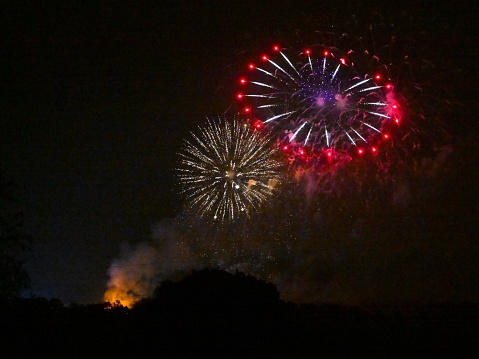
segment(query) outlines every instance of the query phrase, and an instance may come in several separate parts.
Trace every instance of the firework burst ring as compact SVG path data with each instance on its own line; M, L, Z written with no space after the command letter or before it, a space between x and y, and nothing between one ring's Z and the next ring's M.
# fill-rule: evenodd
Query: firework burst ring
M370 55L368 51L360 53L350 50L343 55L338 49L318 45L300 52L274 45L272 56L261 55L262 65L251 64L247 67L253 72L248 76L241 77L239 82L243 90L235 96L242 103L241 111L260 120L263 126L268 127L282 139L282 149L304 157L313 153L332 158L341 154L352 155L362 155L369 151L373 156L377 154L382 141L389 139L392 128L399 125L402 117L399 105L394 92L394 85L389 77L387 66L380 64L378 56Z

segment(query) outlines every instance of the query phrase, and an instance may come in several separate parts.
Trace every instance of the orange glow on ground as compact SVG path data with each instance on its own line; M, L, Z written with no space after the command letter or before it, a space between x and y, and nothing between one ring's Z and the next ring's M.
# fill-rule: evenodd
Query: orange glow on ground
M112 287L108 289L107 289L104 295L104 302L108 302L112 304L112 305L118 301L119 301L121 305L131 308L138 299L129 294L128 295L128 291L122 290L120 288Z

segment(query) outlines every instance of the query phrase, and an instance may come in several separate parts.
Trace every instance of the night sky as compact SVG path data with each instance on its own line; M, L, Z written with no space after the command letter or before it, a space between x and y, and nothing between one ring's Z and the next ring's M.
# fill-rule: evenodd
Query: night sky
M292 1L204 1L155 1L138 4L134 1L116 2L87 6L79 2L67 2L58 6L28 2L2 10L2 96L0 138L1 157L0 172L20 187L25 215L24 230L33 237L32 250L27 256L26 268L33 283L25 295L56 297L67 303L96 303L102 301L108 279L108 269L128 246L133 248L151 239L158 230L157 224L177 218L181 200L177 193L173 171L182 139L209 115L220 115L231 110L236 80L252 53L268 46L282 34L292 33L317 15L333 14L327 20L339 23L353 13L365 16L376 9L388 16L414 17L417 30L428 31L431 41L424 48L436 46L434 56L444 68L451 64L451 78L443 77L437 80L450 91L451 106L457 107L451 128L453 152L458 164L449 168L453 179L468 175L456 190L441 182L435 191L458 191L443 200L453 212L450 233L459 233L449 244L440 246L447 252L457 247L449 256L438 255L445 261L433 265L443 267L449 282L454 274L459 276L456 294L438 296L444 300L478 300L477 268L477 233L473 227L478 217L476 201L478 196L477 146L473 145L476 133L477 105L473 105L478 66L471 61L478 38L478 32L466 2L442 7L433 2L426 2L419 8L386 2L361 2L363 7ZM419 257L424 253L435 253L437 244L429 238L427 243L415 244ZM387 268L400 268L404 263L398 261ZM354 294L349 293L344 300L354 302ZM466 263L464 267L456 268L456 263ZM458 199L453 205L450 197Z

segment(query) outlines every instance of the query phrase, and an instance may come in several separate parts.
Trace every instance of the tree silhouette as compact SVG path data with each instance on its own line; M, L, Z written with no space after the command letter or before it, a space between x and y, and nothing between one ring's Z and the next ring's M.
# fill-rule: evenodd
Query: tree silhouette
M160 286L156 288L153 298L140 301L133 309L137 312L150 313L155 312L157 318L164 323L169 322L180 329L193 330L206 326L221 331L225 329L248 327L256 323L267 323L272 317L277 317L284 303L280 298L280 294L274 285L257 279L253 276L238 272L234 274L219 269L205 269L194 272L177 282L169 281L162 282Z
M194 271L188 276L177 282L166 281L156 288L153 301L156 305L169 310L189 311L209 311L223 315L236 315L235 313L244 313L250 311L264 311L278 306L281 302L279 293L274 285L257 279L253 276L238 272L234 274L218 269L205 269Z
M16 186L7 180L0 174L0 298L5 297L10 297L17 294L22 290L28 287L29 283L29 278L23 267L23 262L17 257L29 249L30 237L24 233L22 229L23 221L23 213L18 207L18 201L19 195Z
M280 295L274 285L240 272L232 273L216 269L203 269L192 273L177 282L165 281L155 290L153 298L143 299L134 306L131 312L136 328L140 328L136 334L145 347L157 347L158 338L162 338L164 345L163 349L171 352L174 357L193 357L199 352L214 352L223 357L232 357L231 348L235 348L235 354L248 358L247 353L255 352L255 354L261 356L260 352L270 347L265 343L271 343L284 328L286 304L280 299Z

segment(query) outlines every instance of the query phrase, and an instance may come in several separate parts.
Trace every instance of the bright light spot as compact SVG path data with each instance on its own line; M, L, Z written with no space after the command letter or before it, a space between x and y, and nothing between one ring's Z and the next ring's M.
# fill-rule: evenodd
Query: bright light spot
M243 99L244 95L242 93L238 93L236 97L238 98L236 99Z
M399 119L396 117L394 121L395 121L395 123L399 125Z
M304 52L305 54L309 56L311 54L311 50L310 49L306 49Z
M246 84L247 82L248 81L244 78L242 78L239 80L240 84Z
M361 155L365 152L364 151L362 148L359 148L357 151L358 154Z
M300 155L303 155L304 154L304 150L302 149L299 150Z
M395 104L391 107L393 107L393 109L397 109L399 107Z
M252 188L251 187L256 185L257 183L258 182L252 179L251 178L248 182L248 186L247 188L248 190Z
M235 171L231 170L227 170L226 172L225 170L225 176L232 180L234 179L235 175Z
M244 110L245 113L250 113L251 112L251 108L249 107L245 107Z
M373 153L377 153L377 148L376 147L372 147L371 150Z
M268 59L267 55L262 55L261 59L264 61L267 61Z
M263 128L263 126L264 126L262 121L260 120L256 120L253 125L254 128L258 129L258 130Z
M388 138L389 140L389 134L385 134L384 133L383 138L387 140Z
M274 51L279 51L280 49L281 48L277 45L276 45L273 47Z
M386 89L390 90L394 87L390 84L388 84L384 87L386 87Z
M255 65L252 63L248 65L248 68L252 70L255 69Z
M378 80L382 79L381 78L381 76L382 75L379 74L375 75L375 79Z
M346 107L347 103L347 99L340 94L336 94L334 97L337 102L336 101L336 106L341 109L347 108Z
M340 62L344 65L346 65L346 60L344 58L340 58Z
M332 156L332 152L330 151L328 151L327 154L328 157L331 157Z
M288 149L288 147L289 146L285 145L281 148L285 151L289 150Z
M324 56L328 56L329 55L329 51L326 50L323 52Z
M317 106L321 107L325 105L325 101L323 97L318 97L316 100L316 102Z

